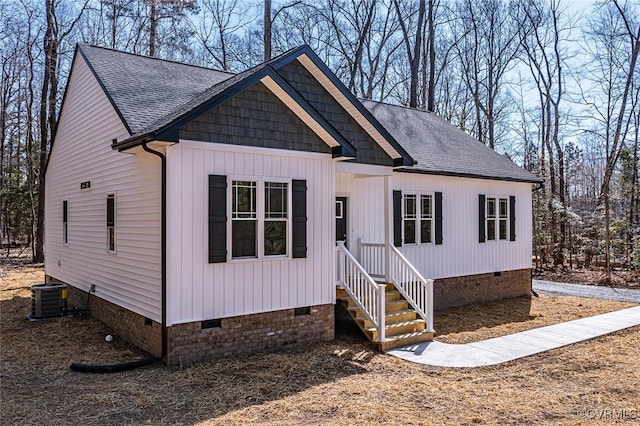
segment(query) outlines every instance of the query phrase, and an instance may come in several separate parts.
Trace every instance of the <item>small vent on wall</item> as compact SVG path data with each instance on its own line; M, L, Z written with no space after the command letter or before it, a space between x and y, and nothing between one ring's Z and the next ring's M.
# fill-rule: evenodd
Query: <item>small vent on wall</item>
M307 307L303 307L295 308L294 312L294 316L310 315L310 308L308 305Z
M498 277L501 276L501 272L499 270L498 272L494 272L494 277Z
M145 316L144 322L145 326L151 326L153 322L152 321L150 318L146 317Z
M221 328L222 324L221 323L221 319L212 319L208 320L205 320L201 321L201 329Z

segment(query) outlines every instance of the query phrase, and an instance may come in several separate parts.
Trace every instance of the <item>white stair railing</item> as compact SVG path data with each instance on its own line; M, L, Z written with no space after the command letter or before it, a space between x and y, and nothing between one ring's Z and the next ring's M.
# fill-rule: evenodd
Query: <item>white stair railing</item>
M387 247L384 243L369 243L358 241L358 253L360 261L365 270L369 272L371 276L384 278L386 269L386 257L388 252L390 270L389 277L392 283L417 313L425 322L428 331L433 331L433 280L424 278L404 255L394 246Z
M384 243L362 243L360 239L358 239L357 258L366 271L374 278L381 280L385 278L385 265L386 249Z
M433 332L433 280L424 278L396 247L390 245L388 252L390 256L391 280L402 296L406 299L416 312L426 323L426 327L427 331Z
M385 314L386 310L385 297L386 284L377 284L374 280L344 245L344 242L339 241L336 243L337 267L337 276L338 284L346 291L357 306L368 319L372 322L378 333L378 339L381 343L385 341Z

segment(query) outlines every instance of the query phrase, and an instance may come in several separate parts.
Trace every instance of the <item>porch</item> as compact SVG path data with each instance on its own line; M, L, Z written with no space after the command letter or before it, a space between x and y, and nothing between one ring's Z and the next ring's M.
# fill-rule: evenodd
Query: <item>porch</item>
M336 179L336 264L337 302L344 307L366 336L382 350L433 340L433 280L425 278L393 244L393 207L392 168L348 163L338 163Z

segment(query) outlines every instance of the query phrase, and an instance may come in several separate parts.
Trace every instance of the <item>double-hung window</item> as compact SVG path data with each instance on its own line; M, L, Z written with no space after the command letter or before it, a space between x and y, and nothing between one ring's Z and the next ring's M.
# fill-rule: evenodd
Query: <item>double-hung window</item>
M64 245L68 245L69 241L68 240L68 200L64 200L63 203L63 243Z
M480 242L489 241L515 241L515 197L486 196L480 195L481 216L480 221L481 227Z
M403 229L404 229L403 236L403 240L405 244L416 244L416 234L417 226L416 228L417 216L417 196L414 194L404 194Z
M279 182L265 182L265 192L264 238L264 256L287 255L288 202L288 184Z
M115 232L115 194L107 194L106 213L106 219L107 241L107 251L111 253L115 253L116 249Z
M403 199L403 244L424 244L433 242L434 217L433 198L433 194L404 194Z
M257 208L257 182L253 181L246 181L234 180L232 183L232 257L236 258L241 257L257 257L257 227L258 223Z
M420 195L421 202L420 217L421 218L420 227L420 243L432 243L433 227L433 195Z
M288 252L289 205L288 182L275 182L232 180L232 186L231 242L232 250L232 258L252 258L266 256L286 256Z

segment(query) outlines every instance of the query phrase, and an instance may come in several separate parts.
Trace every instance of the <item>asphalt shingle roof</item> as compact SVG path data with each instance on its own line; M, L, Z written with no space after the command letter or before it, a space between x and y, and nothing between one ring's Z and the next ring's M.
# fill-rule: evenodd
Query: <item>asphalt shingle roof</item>
M127 53L89 45L80 45L80 49L122 116L133 135L139 132L164 115L174 110L218 83L233 77L233 74L195 66Z
M540 179L512 162L508 157L501 155L479 142L463 131L432 113L410 108L371 101L361 100L362 103L387 130L417 162L413 167L405 167L406 170L436 174L457 175L495 179L531 182L539 182Z
M238 74L233 74L191 65L137 55L89 45L81 45L80 50L121 115L133 136L155 131L173 122L210 99L268 66L277 58ZM537 182L541 180L515 164L507 156L500 155L449 123L433 114L414 109L371 101L361 100L363 104L394 138L418 163L404 170L437 174L471 176L495 179Z

